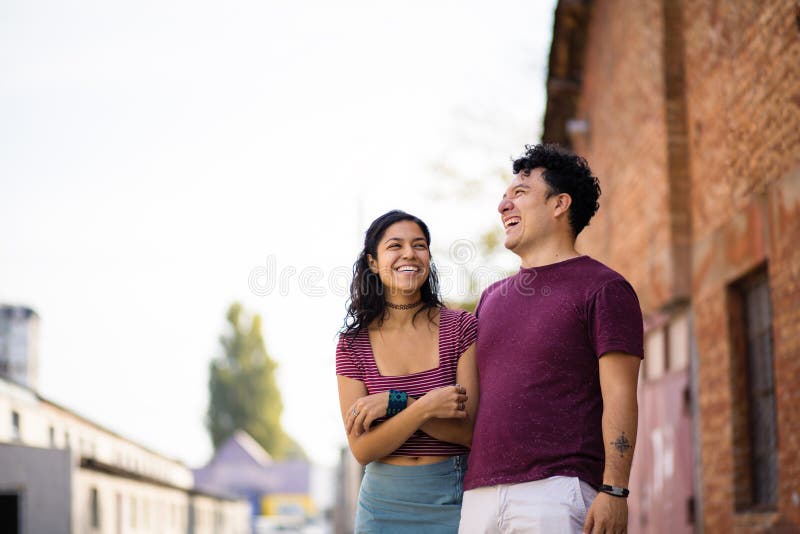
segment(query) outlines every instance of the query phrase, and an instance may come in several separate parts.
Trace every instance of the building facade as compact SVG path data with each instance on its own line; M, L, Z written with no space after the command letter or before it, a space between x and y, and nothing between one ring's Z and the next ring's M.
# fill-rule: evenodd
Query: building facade
M247 534L251 532L250 507L247 501L233 497L195 490L193 472L181 462L164 456L98 425L74 412L44 398L28 387L0 377L0 510L4 531L26 534L50 533L99 534L148 533Z
M632 479L630 532L800 532L800 249L795 245L800 237L800 9L796 1L720 2L709 0L560 0L556 12L547 86L548 98L543 140L567 146L587 158L603 189L600 212L579 238L578 249L606 263L630 280L639 295L645 317L646 353L640 385L640 423Z

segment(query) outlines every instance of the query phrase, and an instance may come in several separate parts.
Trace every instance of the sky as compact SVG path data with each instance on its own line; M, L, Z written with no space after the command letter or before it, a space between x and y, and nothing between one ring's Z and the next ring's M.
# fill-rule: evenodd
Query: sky
M213 449L203 422L208 400L208 365L219 354L226 310L234 300L262 316L268 353L275 361L284 404L283 425L319 466L334 466L344 441L334 370L335 336L343 321L349 277L368 223L389 209L401 208L420 217L430 225L434 260L440 268L445 297L453 302L471 297L469 277L480 287L518 264L508 251L484 257L475 245L483 233L500 229L496 209L512 157L540 137L545 98L545 81L555 1L283 1L74 1L6 0L0 9L0 302L32 307L41 317L40 393L123 435L196 468L208 460Z

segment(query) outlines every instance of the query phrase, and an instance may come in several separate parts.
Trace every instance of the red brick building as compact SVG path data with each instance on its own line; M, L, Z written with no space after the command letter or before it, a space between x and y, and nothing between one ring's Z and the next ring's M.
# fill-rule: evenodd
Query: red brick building
M734 1L704 0L561 0L557 6L548 78L548 100L543 140L564 144L587 158L603 189L600 212L578 240L579 249L617 269L635 285L646 317L646 357L640 389L640 426L631 484L630 532L800 532L800 4L795 0Z

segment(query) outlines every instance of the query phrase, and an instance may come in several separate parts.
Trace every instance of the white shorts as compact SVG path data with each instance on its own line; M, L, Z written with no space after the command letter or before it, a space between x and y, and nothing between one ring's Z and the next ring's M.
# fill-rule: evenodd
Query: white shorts
M555 476L550 478L530 482L483 487L465 491L463 498L459 534L563 533L572 534L581 534L587 512L597 493L588 483L581 481L576 477Z

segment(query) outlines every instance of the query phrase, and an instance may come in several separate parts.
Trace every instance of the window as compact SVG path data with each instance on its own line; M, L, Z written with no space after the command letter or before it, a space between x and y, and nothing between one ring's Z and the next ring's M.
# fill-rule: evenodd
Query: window
M775 509L777 502L777 440L772 333L772 319L767 268L766 265L732 285L730 294L731 328L733 339L734 398L746 401L734 404L734 448L737 452L735 459L735 479L739 488L735 496L738 510L755 510Z
M130 500L130 525L133 529L137 527L137 503L136 498L132 496Z
M12 436L11 434L12 441L21 441L20 422L20 417L18 412L12 410L11 414L12 424Z
M644 368L644 373L647 380L656 380L660 378L665 374L667 367L667 358L665 334L663 326L654 329L645 336L645 352L646 354Z
M116 526L115 531L119 534L123 532L123 495L119 492L115 492L115 518Z
M643 374L646 381L655 381L668 374L678 371L684 371L689 368L690 325L688 308L657 314L654 318L655 325L652 321L645 333L645 358L642 363Z
M97 488L91 488L90 493L90 523L93 528L100 528L100 520L99 499L98 492Z
M49 426L49 443L51 448L55 448L55 430L53 426Z
M71 447L70 434L69 432L65 432L65 447L66 449L70 449Z
M670 371L675 371L688 369L690 364L690 324L689 313L686 309L676 313L672 316L668 327L667 338L667 360Z

